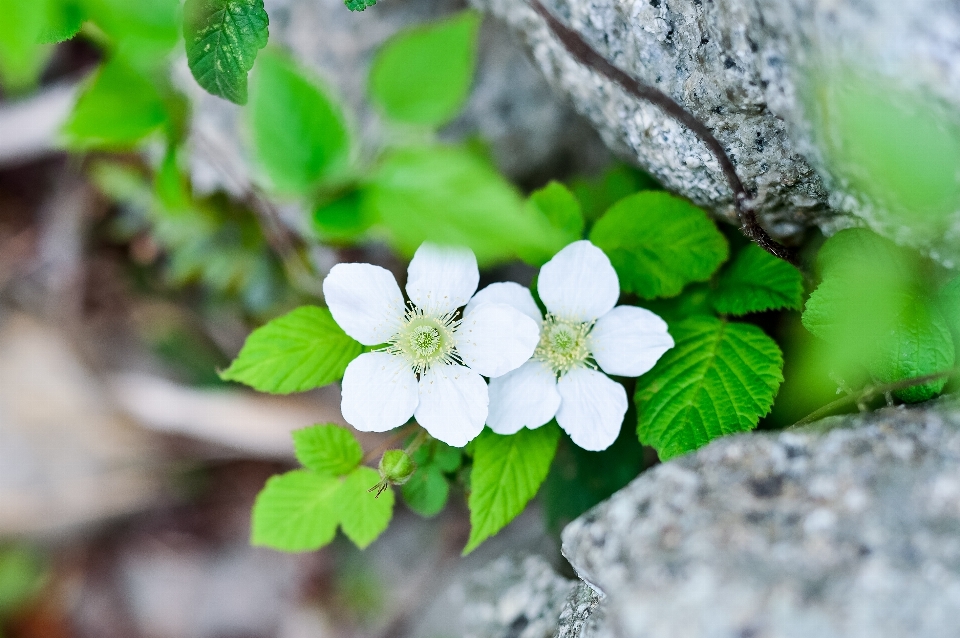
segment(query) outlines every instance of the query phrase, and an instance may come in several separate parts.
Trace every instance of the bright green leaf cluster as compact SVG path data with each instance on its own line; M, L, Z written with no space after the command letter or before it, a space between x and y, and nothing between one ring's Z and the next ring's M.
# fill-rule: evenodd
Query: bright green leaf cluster
M327 309L313 306L304 306L272 321L251 333L234 362L221 375L223 379L241 382L263 392L282 394L304 391L326 385L342 378L346 366L362 352L362 346L344 333Z
M412 510L425 517L434 516L442 510L448 499L450 488L449 476L460 468L462 460L462 450L448 445L438 440L431 440L414 452L413 459L418 469L402 487L403 499Z
M775 257L758 246L751 244L739 252L730 265L722 271L717 280L717 285L711 296L712 303L717 312L724 315L738 316L775 309L801 310L803 295L803 279L798 269L790 264Z
M291 552L315 550L331 542L339 525L347 537L361 548L368 546L387 528L393 512L394 494L389 488L377 496L369 491L380 481L380 474L371 468L358 465L362 458L362 450L349 431L334 425L318 425L294 433L295 452L306 468L270 478L255 502L252 517L252 544Z
M184 36L189 67L198 84L212 94L239 104L245 104L247 100L247 75L253 65L259 50L267 44L269 19L263 5L263 0L187 0L184 6Z

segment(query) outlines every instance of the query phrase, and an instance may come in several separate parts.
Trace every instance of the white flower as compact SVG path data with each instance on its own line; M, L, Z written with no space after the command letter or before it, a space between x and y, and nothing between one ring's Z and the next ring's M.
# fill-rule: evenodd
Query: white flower
M468 312L486 302L509 303L541 324L541 338L532 358L517 369L490 382L490 410L487 423L498 434L512 434L524 427L537 428L554 418L579 447L589 450L602 450L610 446L618 436L627 408L627 397L624 387L596 369L612 375L635 377L647 372L674 343L663 320L653 312L634 306L615 306L620 292L618 278L606 254L586 240L569 244L540 269L538 291L549 314L542 317L528 290L516 284L494 284L479 292L466 308Z
M450 445L461 447L481 433L488 413L488 387L481 375L495 378L517 368L531 356L539 341L537 323L506 303L491 303L465 311L460 319L457 310L468 302L478 286L479 272L475 256L468 249L444 248L425 243L417 250L409 266L406 290L410 300L407 304L391 272L370 264L337 264L322 283L325 298L334 319L347 334L366 346L381 345L377 350L360 355L347 366L342 382L342 413L345 420L359 430L381 432L403 425L413 416L434 437Z

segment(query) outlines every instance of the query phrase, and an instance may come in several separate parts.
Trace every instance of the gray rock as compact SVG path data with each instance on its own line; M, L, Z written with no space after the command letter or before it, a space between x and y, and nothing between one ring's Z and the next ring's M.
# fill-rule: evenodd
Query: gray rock
M557 633L555 638L601 638L600 628L605 617L603 611L601 594L585 583L581 582L572 591L560 611Z
M526 50L499 20L487 19L481 30L479 63L472 94L461 116L445 129L443 137L457 139L477 136L489 143L500 168L515 180L536 181L561 169L569 171L588 171L600 168L610 155L588 122L576 113L565 97L550 87L530 60ZM270 44L288 49L297 61L323 80L342 102L367 158L376 154L385 142L395 141L402 132L389 130L367 99L367 76L373 55L388 38L403 28L448 15L467 8L463 0L420 0L408 3L384 2L360 14L348 11L341 0L265 0L270 19ZM252 177L241 108L203 92L191 77L183 59L176 69L177 84L187 92L193 102L191 172L198 190L205 192L222 189L240 196L248 188Z
M878 638L893 637L944 638L957 636L956 612L960 607L960 404L954 398L911 409L887 409L867 415L829 419L809 429L772 434L756 433L720 439L703 449L652 469L563 530L564 553L579 574L606 594L601 631L622 638L729 637L776 638Z
M919 99L955 123L960 112L960 6L953 0L720 0L555 0L547 4L606 58L643 82L668 94L709 127L728 151L746 188L756 193L755 202L762 224L775 236L788 237L815 223L827 232L862 221L905 244L924 245L946 262L957 255L960 215L953 215L951 231L929 236L905 228L894 211L888 211L850 184L852 167L827 165L824 148L839 141L809 107L810 79L817 73L848 66L871 81L880 80ZM570 95L575 106L592 121L610 147L634 159L669 188L733 221L731 194L715 160L696 137L650 104L636 101L612 83L575 63L527 3L508 0L472 0L476 5L504 19L525 38L550 82ZM830 103L815 106L829 113Z
M580 601L581 586L556 574L548 562L540 556L519 557L515 556L503 556L476 573L467 587L467 605L463 612L467 638L550 638L556 634L562 606L570 604L570 598ZM575 602L576 607L590 607L589 595L581 603ZM579 617L586 617L582 611L573 615Z

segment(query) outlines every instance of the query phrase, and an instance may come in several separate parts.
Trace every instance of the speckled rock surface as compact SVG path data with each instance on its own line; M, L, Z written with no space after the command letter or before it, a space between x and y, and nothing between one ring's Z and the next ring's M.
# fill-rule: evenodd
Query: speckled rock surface
M602 602L602 596L587 584L580 582L571 592L560 611L556 638L600 638L607 635L604 631L604 622L605 617Z
M806 103L812 74L847 64L866 77L881 78L956 118L960 102L960 4L951 0L596 0L553 0L545 3L603 55L636 78L667 93L707 125L728 150L746 187L754 192L761 221L775 236L789 236L814 223L829 231L854 223L848 214L863 219L879 231L902 242L926 246L947 261L959 251L960 215L950 233L931 237L911 235L897 219L851 187L842 167L827 167L823 150L828 131L815 125ZM526 3L509 0L472 0L475 4L504 19L524 37L549 80L569 94L577 108L594 122L607 144L632 157L669 188L732 220L731 194L715 161L692 134L651 105L634 100L613 84L575 63Z
M607 162L610 154L587 120L576 113L563 94L549 86L523 46L501 21L488 18L481 29L479 63L471 96L461 116L445 129L443 137L461 139L476 135L487 141L500 168L513 178L535 182L559 171L595 170ZM341 0L264 0L270 19L270 44L289 50L296 60L318 76L341 99L365 155L375 154L389 134L366 98L368 69L375 51L400 29L466 9L465 0L417 0L410 2L384 2L360 14L348 11ZM191 171L198 190L207 191L223 188L237 195L250 185L250 166L244 142L248 136L242 121L242 108L204 93L191 78L184 59L176 70L177 84L187 92L193 105Z
M557 575L549 563L540 556L521 557L508 555L497 559L475 574L467 586L466 606L462 612L465 628L465 638L550 638L556 635L561 609L567 600L580 586L574 582Z
M957 636L956 612L960 607L960 403L945 400L912 409L887 409L869 415L825 420L814 429L773 434L750 434L721 439L698 452L654 468L567 527L563 533L564 553L579 574L604 592L602 631L621 638L810 638L944 638Z

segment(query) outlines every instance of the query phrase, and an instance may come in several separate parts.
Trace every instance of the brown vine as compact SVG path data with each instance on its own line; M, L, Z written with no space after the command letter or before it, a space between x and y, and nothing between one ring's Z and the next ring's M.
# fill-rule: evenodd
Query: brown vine
M797 264L796 258L790 250L769 236L759 223L754 212L748 205L749 196L740 179L733 164L722 145L707 127L672 98L654 87L644 84L612 64L586 42L580 34L564 25L538 0L530 0L531 6L544 20L569 53L583 65L603 75L637 98L655 104L668 115L690 129L706 146L717 160L734 196L733 202L743 234L769 253L792 264Z

